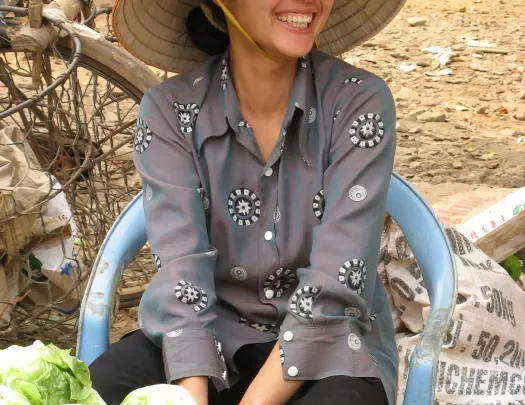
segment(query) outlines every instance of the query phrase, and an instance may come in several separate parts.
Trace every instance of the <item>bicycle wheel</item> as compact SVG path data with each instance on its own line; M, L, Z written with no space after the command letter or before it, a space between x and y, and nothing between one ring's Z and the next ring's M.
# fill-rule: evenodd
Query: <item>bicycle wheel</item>
M82 38L83 59L88 66L96 69L124 89L135 96L136 100L140 100L147 89L161 81L160 77L152 73L151 69L115 45L103 40L89 38ZM118 293L119 308L130 308L138 305L145 289L156 269L151 256L149 245L146 245L139 254L134 262L130 264L124 273ZM134 190L126 199L126 204L133 198L138 190ZM108 226L104 232L104 237L109 228ZM111 226L116 217L111 220ZM70 51L66 47L64 52Z
M0 127L18 127L25 134L37 158L41 169L53 175L62 186L72 211L75 224L76 242L74 258L79 264L79 280L87 275L107 232L121 211L140 189L140 180L135 171L131 156L138 104L145 90L161 80L144 65L115 45L94 36L81 36L83 56L80 65L68 79L52 93L31 107L0 120ZM8 109L20 100L30 98L64 72L72 52L67 43L61 43L42 56L42 82L39 88L32 87L33 67L35 63L32 54L14 51L10 48L0 48L0 111ZM58 303L56 293L43 309L38 310L38 304L20 299L14 312L16 319L10 328L16 335L16 342L32 341L37 333L40 339L65 344L73 343L76 326L76 311L55 311L65 299L62 294ZM122 302L130 306L137 305L142 291L156 270L147 245L124 274L120 291ZM29 277L33 282L33 290L37 289L37 277ZM34 325L28 325L27 319L33 319ZM17 322L24 327L16 328ZM51 282L47 279L49 289Z

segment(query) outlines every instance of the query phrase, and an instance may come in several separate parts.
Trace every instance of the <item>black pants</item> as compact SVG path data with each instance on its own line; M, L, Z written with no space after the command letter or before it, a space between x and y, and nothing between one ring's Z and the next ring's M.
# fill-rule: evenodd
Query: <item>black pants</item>
M90 366L93 387L108 405L119 405L128 393L136 389L151 385L167 383L164 370L161 350L152 343L140 330L114 344ZM386 405L387 401L380 379L368 379L343 376L334 376L323 380L306 382L287 404L298 405ZM248 345L241 348L236 354L234 360L237 365L241 375L240 380L230 389L218 393L211 382L209 386L209 405L237 405L250 384L266 360L275 342Z

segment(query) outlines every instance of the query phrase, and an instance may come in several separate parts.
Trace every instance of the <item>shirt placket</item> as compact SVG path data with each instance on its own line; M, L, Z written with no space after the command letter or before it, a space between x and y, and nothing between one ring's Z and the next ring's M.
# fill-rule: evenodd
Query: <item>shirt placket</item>
M287 114L280 135L272 153L264 168L260 179L261 185L261 193L265 206L261 231L263 235L260 239L259 256L257 273L259 278L259 295L262 302L274 306L276 310L276 319L272 320L278 327L282 320L279 313L279 303L283 294L293 283L295 275L290 269L281 267L278 243L278 225L280 214L278 210L278 187L280 175L280 161L286 138L295 115L295 105Z
M263 197L266 200L262 232L264 233L259 251L258 271L259 281L259 294L262 302L273 305L277 311L277 318L275 322L278 326L283 320L282 302L284 293L295 284L295 269L282 268L279 252L279 219L278 204L279 198L278 194L280 174L279 168L287 137L300 135L297 131L304 131L303 125L297 125L295 120L301 118L300 113L304 107L298 101L305 102L303 95L307 90L303 88L304 84L300 81L299 86L292 91L292 95L278 139L270 157L265 166L261 178L261 189Z
M265 283L269 276L269 272L273 270L275 273L279 268L279 258L277 246L277 237L274 216L276 206L279 166L277 162L273 167L265 167L260 177L260 182L262 203L264 207L263 212L261 226L261 234L259 238L259 259L257 263L258 285L259 296L262 302L268 304L272 304L273 300L277 299L276 295L273 289L265 288ZM278 313L276 310L272 323L276 324L278 319Z
M256 271L259 296L262 303L273 305L280 295L273 285L268 286L268 282L276 278L271 276L281 273L279 254L277 246L275 221L278 197L278 193L280 147L286 133L286 129L281 130L281 134L268 162L264 162L257 148L253 132L248 122L241 116L238 123L236 132L238 142L250 153L256 156L261 163L259 167L259 197L261 205L261 216L259 220L257 263ZM280 316L277 307L274 316L268 320L268 324L276 325ZM278 335L278 331L272 328L275 340Z

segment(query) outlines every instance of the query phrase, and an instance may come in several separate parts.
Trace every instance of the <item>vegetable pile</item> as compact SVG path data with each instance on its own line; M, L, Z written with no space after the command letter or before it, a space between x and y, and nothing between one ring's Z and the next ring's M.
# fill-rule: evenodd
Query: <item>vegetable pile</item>
M53 345L45 346L41 341L36 341L30 346L25 347L17 346L12 346L0 352L0 376L1 398L0 405L58 405L69 404L92 405L105 405L99 395L92 389L89 371L87 365L70 355L70 351L60 349Z
M70 350L63 350L51 344L46 346L41 341L37 341L28 347L12 346L4 350L0 350L0 405L106 405L99 395L92 387L88 366L70 354ZM157 385L136 390L129 394L121 405L196 405L190 393L181 387L170 385Z

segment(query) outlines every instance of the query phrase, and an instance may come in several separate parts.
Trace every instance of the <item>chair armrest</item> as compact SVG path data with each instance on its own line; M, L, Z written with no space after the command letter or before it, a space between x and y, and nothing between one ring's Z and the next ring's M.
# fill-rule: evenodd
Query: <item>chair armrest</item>
M457 293L457 276L454 256L444 229L430 207L414 189L395 172L392 177L387 203L387 212L396 220L403 232L421 269L431 302L430 316L418 343L411 357L409 375L403 405L432 405L434 400L434 384L443 337L448 328L455 305Z
M110 317L112 313L117 288L123 272L147 241L147 237L143 209L142 190L128 205L120 215L110 229L99 251L81 304L77 342L77 357L89 365L109 347Z

